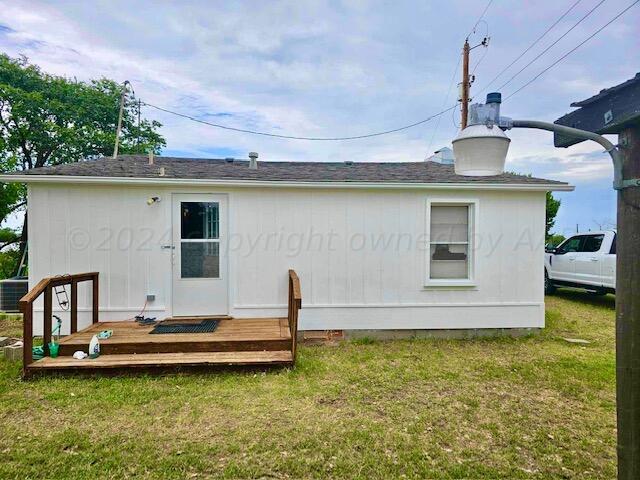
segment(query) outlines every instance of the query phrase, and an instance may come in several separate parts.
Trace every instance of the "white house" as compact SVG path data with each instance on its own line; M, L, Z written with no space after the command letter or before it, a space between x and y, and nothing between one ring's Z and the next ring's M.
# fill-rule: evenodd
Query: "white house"
M430 162L396 163L357 163L259 162L256 167L246 160L149 157L132 155L42 168L0 177L2 181L24 182L28 185L29 277L30 287L46 276L87 271L100 272L100 319L129 319L146 305L146 314L158 318L201 315L228 315L236 319L286 315L288 269L293 267L301 279L303 302L300 318L300 330L389 330L511 328L539 328L544 326L543 269L544 265L545 191L573 189L566 183L510 174L487 177L456 176L453 166ZM90 292L79 291L80 326L90 323Z

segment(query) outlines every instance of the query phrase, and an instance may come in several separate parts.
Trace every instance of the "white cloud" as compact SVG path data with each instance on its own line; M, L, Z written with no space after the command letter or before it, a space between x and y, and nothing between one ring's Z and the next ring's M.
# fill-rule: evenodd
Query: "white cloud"
M187 2L114 1L106 2L0 0L0 24L12 30L0 29L0 49L13 56L24 53L47 72L83 79L105 76L120 81L129 79L142 100L192 115L232 114L214 119L227 125L302 136L348 136L389 129L422 119L441 109L464 38L484 6L459 0L441 3L364 1L327 3L322 1L226 2L193 1ZM456 132L457 113L444 113L434 134L436 121L397 134L352 142L302 142L248 136L215 129L148 109L145 115L161 120L169 151L208 157L221 150L243 154L256 149L264 159L300 160L417 161L424 159L433 134L432 150L450 143ZM633 9L616 23L502 106L504 115L552 121L569 110L569 104L634 75L632 45L640 19L639 9ZM471 62L477 78L473 93L493 77L565 11L568 5L548 1L513 8L502 2L493 2L486 20L492 43L483 62L475 69L482 50L474 49ZM598 147L584 143L567 150L554 149L551 133L514 130L508 168L575 182L611 183L608 156L596 154ZM504 89L505 95L517 88L628 5L623 0L610 1ZM592 7L579 4L539 47L558 37ZM505 81L540 50L532 51L500 79ZM483 23L471 41L478 42L485 32ZM455 96L459 71L454 81L450 104Z

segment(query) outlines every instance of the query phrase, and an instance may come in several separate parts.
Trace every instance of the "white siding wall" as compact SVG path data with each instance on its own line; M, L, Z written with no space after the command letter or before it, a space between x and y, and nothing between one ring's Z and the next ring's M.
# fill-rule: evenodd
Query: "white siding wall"
M171 242L171 192L229 193L229 313L236 318L285 314L288 268L294 268L301 278L303 297L301 329L373 329L542 327L544 323L543 284L543 251L545 196L542 192L306 189L248 188L185 189L160 187L31 185L29 189L30 284L47 275L99 270L101 319L125 319L141 309L147 293L156 294L156 300L148 305L148 314L161 317L171 314L171 253L159 247ZM479 217L475 233L475 287L425 287L425 232L426 202L429 197L476 199ZM89 322L90 291L86 287L80 293L81 322ZM145 202L151 196L160 196L162 201L149 207Z

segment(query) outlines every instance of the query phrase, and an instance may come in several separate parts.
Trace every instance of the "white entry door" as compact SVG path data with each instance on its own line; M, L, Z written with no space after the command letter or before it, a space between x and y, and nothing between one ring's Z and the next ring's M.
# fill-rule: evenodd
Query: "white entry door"
M224 315L228 313L227 231L227 199L225 195L202 194L174 194L172 198L173 250L173 269L172 292L173 316Z

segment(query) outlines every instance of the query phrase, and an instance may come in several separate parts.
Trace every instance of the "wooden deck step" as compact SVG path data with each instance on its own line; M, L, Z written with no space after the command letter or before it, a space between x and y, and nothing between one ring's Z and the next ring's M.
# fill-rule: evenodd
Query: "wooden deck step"
M170 353L226 352L263 351L283 351L291 348L291 338L286 318L267 318L265 319L221 319L217 329L210 333L149 334L153 327L140 325L134 322L100 322L60 340L59 356L71 356L76 350L88 351L88 345L93 335L102 330L113 330L113 336L108 339L100 341L101 353L105 355L126 354Z
M95 359L78 360L67 356L54 358L46 357L29 365L27 369L31 372L49 370L79 370L144 368L182 366L234 366L255 365L262 366L289 365L293 363L292 351L288 350L282 351L262 351L212 352L123 354L101 355Z

